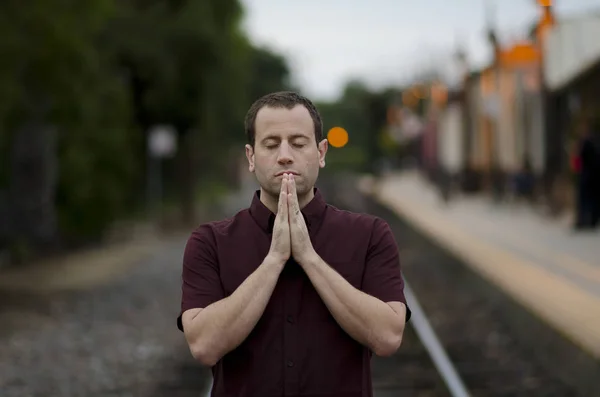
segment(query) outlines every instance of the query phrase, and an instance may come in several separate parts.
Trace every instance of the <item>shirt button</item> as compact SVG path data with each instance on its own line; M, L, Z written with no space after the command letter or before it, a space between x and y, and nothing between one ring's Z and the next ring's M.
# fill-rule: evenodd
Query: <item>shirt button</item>
M289 367L293 367L294 366L294 362L292 360L288 360L287 362L287 366Z
M287 322L291 324L295 323L294 322L293 316L289 315L287 317Z

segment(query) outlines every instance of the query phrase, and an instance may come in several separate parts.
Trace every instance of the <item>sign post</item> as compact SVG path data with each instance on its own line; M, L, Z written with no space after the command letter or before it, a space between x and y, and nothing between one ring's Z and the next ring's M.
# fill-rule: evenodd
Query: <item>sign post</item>
M150 213L155 205L160 211L163 195L162 170L162 159L171 157L176 153L177 147L177 140L176 133L173 127L164 125L158 125L151 128L148 133L147 148L148 161L147 172L147 191L148 209Z

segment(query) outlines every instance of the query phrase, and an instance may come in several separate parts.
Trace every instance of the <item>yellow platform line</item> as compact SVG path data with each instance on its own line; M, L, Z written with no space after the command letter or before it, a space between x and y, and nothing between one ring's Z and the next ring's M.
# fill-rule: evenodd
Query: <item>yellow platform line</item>
M486 231L503 240L512 244L517 247L532 253L537 256L544 258L544 260L555 264L573 274L581 276L583 278L600 284L600 266L595 266L587 262L572 255L557 251L550 246L546 246L532 241L525 236L515 233L507 233L499 230L494 226L493 222L487 219L477 220L477 224L482 226Z
M591 264L576 257L562 253L557 253L555 258L555 262L565 269L572 271L589 280L596 282L600 284L600 267L591 265Z

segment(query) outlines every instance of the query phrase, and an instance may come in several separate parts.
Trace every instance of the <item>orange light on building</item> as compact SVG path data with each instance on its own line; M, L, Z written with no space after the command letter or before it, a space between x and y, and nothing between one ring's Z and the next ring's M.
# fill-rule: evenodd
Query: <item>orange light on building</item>
M505 67L513 67L540 62L540 53L534 45L530 43L518 43L511 48L504 50L500 53L500 64Z
M536 35L539 42L543 42L549 31L554 26L556 21L553 13L550 6L545 6L541 5L545 8L542 9L542 15L538 24L536 28Z
M540 8L541 14L539 20L535 29L535 33L538 43L542 44L550 30L555 24L555 19L553 11L553 0L537 0L537 3Z

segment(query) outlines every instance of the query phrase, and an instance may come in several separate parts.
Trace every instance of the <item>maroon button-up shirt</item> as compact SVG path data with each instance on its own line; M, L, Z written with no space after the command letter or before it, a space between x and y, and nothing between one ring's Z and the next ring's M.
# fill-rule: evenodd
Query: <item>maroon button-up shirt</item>
M273 397L277 396L336 397L372 397L371 369L370 365L371 351L352 338L338 325L299 264L290 259L282 272L272 295L260 320L244 342L221 359L212 369L214 378L212 395L218 397ZM249 208L241 211L231 218L202 225L191 234L184 253L181 313L191 308L203 308L230 295L262 263L268 252L275 215L261 203L257 190ZM319 190L315 188L315 198L302 210L313 246L320 257L356 288L385 302L398 301L406 304L397 246L391 230L385 221L373 216L348 212L326 204ZM181 314L178 319L178 327L182 331ZM407 321L411 315L407 306Z

